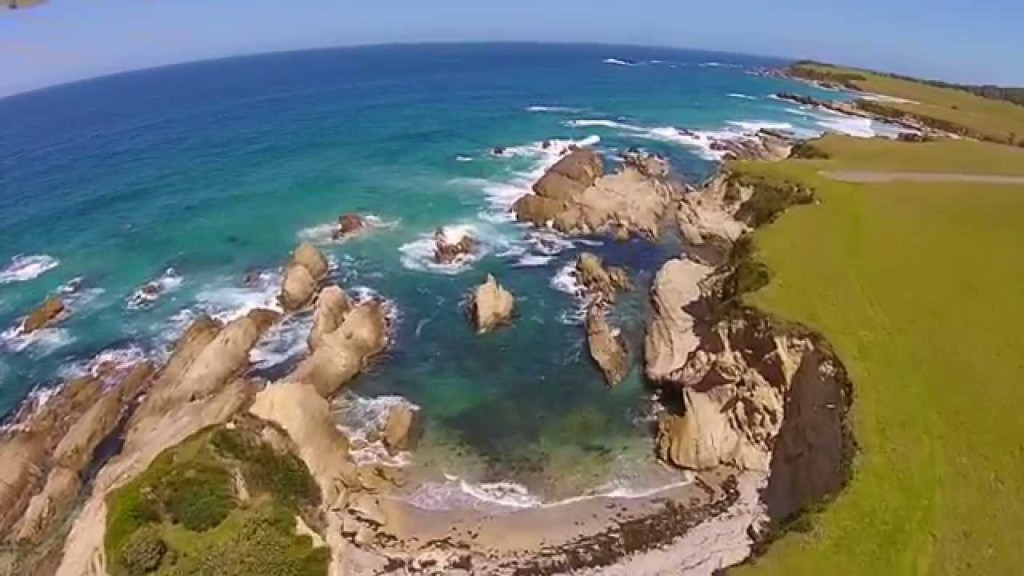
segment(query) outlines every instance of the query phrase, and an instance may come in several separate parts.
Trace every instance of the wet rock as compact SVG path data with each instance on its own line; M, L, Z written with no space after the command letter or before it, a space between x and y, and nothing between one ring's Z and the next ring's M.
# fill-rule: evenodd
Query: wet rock
M281 292L279 299L283 308L288 312L299 310L308 304L315 295L320 282L327 274L329 267L327 260L321 252L309 243L302 243L295 250L285 269Z
M611 303L615 302L618 292L632 289L632 284L629 279L627 272L622 268L606 266L601 258L595 254L584 252L579 256L576 266L576 274L587 293L595 298Z
M607 322L605 306L599 302L591 305L588 309L586 321L587 339L589 352L593 360L601 370L609 387L615 386L625 378L629 368L627 351L624 343L617 333Z
M367 221L360 215L352 213L346 213L338 218L337 226L332 233L332 238L336 240L345 238L356 234L363 230L367 225Z
M410 405L403 403L389 408L384 418L383 433L383 442L388 449L393 452L408 450L412 442L412 434L417 414L417 410Z
M440 264L451 264L456 263L473 254L476 247L476 240L464 231L446 227L440 227L435 232L435 245L434 260Z
M56 296L49 296L43 304L43 305L29 313L23 322L22 327L22 333L26 334L30 334L51 325L57 321L66 308L62 299Z
M469 309L472 321L479 334L487 333L504 324L508 324L511 320L515 305L515 301L513 295L501 286L492 275L488 275L486 281L473 291L469 305Z

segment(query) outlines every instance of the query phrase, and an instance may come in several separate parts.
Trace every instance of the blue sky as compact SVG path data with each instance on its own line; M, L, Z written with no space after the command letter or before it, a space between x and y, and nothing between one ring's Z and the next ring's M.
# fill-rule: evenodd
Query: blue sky
M115 72L187 61L251 53L329 46L390 42L518 40L647 44L707 49L799 58L807 57L949 80L1024 85L1024 32L1024 3L1019 0L867 0L837 2L828 0L568 0L236 0L50 0L48 5L23 11L0 11L0 95Z

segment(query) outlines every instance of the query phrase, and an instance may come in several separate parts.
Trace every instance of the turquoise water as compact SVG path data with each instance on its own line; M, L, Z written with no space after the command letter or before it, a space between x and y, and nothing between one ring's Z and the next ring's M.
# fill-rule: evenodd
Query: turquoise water
M559 273L584 248L633 273L640 288L615 313L638 358L649 279L664 260L678 253L679 245L556 240L562 251L542 250L503 211L553 159L539 145L547 139L590 142L610 154L633 145L669 156L679 177L698 182L714 169L713 153L674 127L732 136L767 125L809 134L829 128L864 133L872 126L804 110L768 97L781 90L823 95L800 84L749 75L747 70L780 62L752 57L657 49L528 45L473 45L339 49L247 57L144 71L78 83L0 100L0 393L0 412L10 412L29 392L53 387L101 353L114 358L158 357L198 312L227 319L274 300L280 263L302 237L318 241L336 264L335 279L350 291L379 293L390 301L397 325L391 349L350 389L364 399L398 394L421 406L426 432L416 459L421 468L485 481L516 480L546 498L583 491L650 460L646 392L638 371L610 392L586 357L577 301ZM459 307L467 291L491 272L518 297L516 326L482 338L472 334ZM440 225L466 225L483 242L486 255L462 269L439 269L428 266L429 236ZM284 325L253 355L258 375L281 375L302 351L310 319L297 316ZM76 277L83 287L68 299L72 315L57 327L28 340L15 334L21 315ZM382 225L355 240L331 245L320 228L344 212L372 213ZM139 308L130 301L141 284L160 278L165 293L156 303ZM263 284L246 287L245 274L258 273ZM489 153L497 145L509 149L499 158Z

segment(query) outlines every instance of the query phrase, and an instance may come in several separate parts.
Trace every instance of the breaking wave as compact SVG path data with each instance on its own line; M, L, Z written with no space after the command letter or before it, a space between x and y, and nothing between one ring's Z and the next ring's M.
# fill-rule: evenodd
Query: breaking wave
M0 285L28 281L36 278L59 265L59 260L48 255L17 255L12 258L9 263L0 270Z

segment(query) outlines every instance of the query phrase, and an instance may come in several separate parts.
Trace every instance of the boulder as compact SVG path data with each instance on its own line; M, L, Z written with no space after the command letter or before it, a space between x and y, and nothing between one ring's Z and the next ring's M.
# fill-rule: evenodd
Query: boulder
M559 200L528 194L518 199L513 206L517 221L530 223L539 227L547 226L560 214L567 208L567 203Z
M624 342L607 322L605 306L599 302L591 305L588 310L586 320L587 339L590 355L602 372L609 387L615 386L625 377L629 369L628 356Z
M337 328L330 332L322 332L312 342L316 345L313 354L301 363L292 377L312 385L325 398L333 396L339 388L353 379L362 369L369 358L383 351L388 344L388 319L380 304L376 302L368 302L353 308L346 313Z
M435 245L434 260L440 264L453 264L472 254L476 247L476 240L465 231L447 227L439 227L435 233Z
M409 449L417 412L414 407L406 403L402 403L397 405L390 407L384 417L382 436L385 445L391 452L397 452Z
M63 300L56 296L50 296L46 300L40 307L32 311L25 319L22 325L22 333L29 334L44 328L55 322L58 318L66 309Z
M338 218L337 226L332 233L332 237L336 240L345 238L356 234L363 230L367 225L366 220L360 215L352 213L346 213Z
M515 303L513 295L497 283L496 279L492 275L488 275L486 281L473 291L469 305L471 318L479 334L490 332L499 326L510 322L513 314Z
M345 315L351 308L351 304L345 292L339 286L334 285L324 288L318 296L315 309L313 326L307 340L310 351L315 351L319 346L324 335L334 332L341 324Z
M605 266L601 258L591 253L581 253L577 261L576 268L576 275L588 294L610 303L615 301L618 292L631 289L632 285L625 270L617 267Z
M289 262L285 268L279 300L285 311L290 312L298 310L307 305L315 295L320 282L326 275L329 268L327 260L320 251L309 243L302 243L294 252Z

